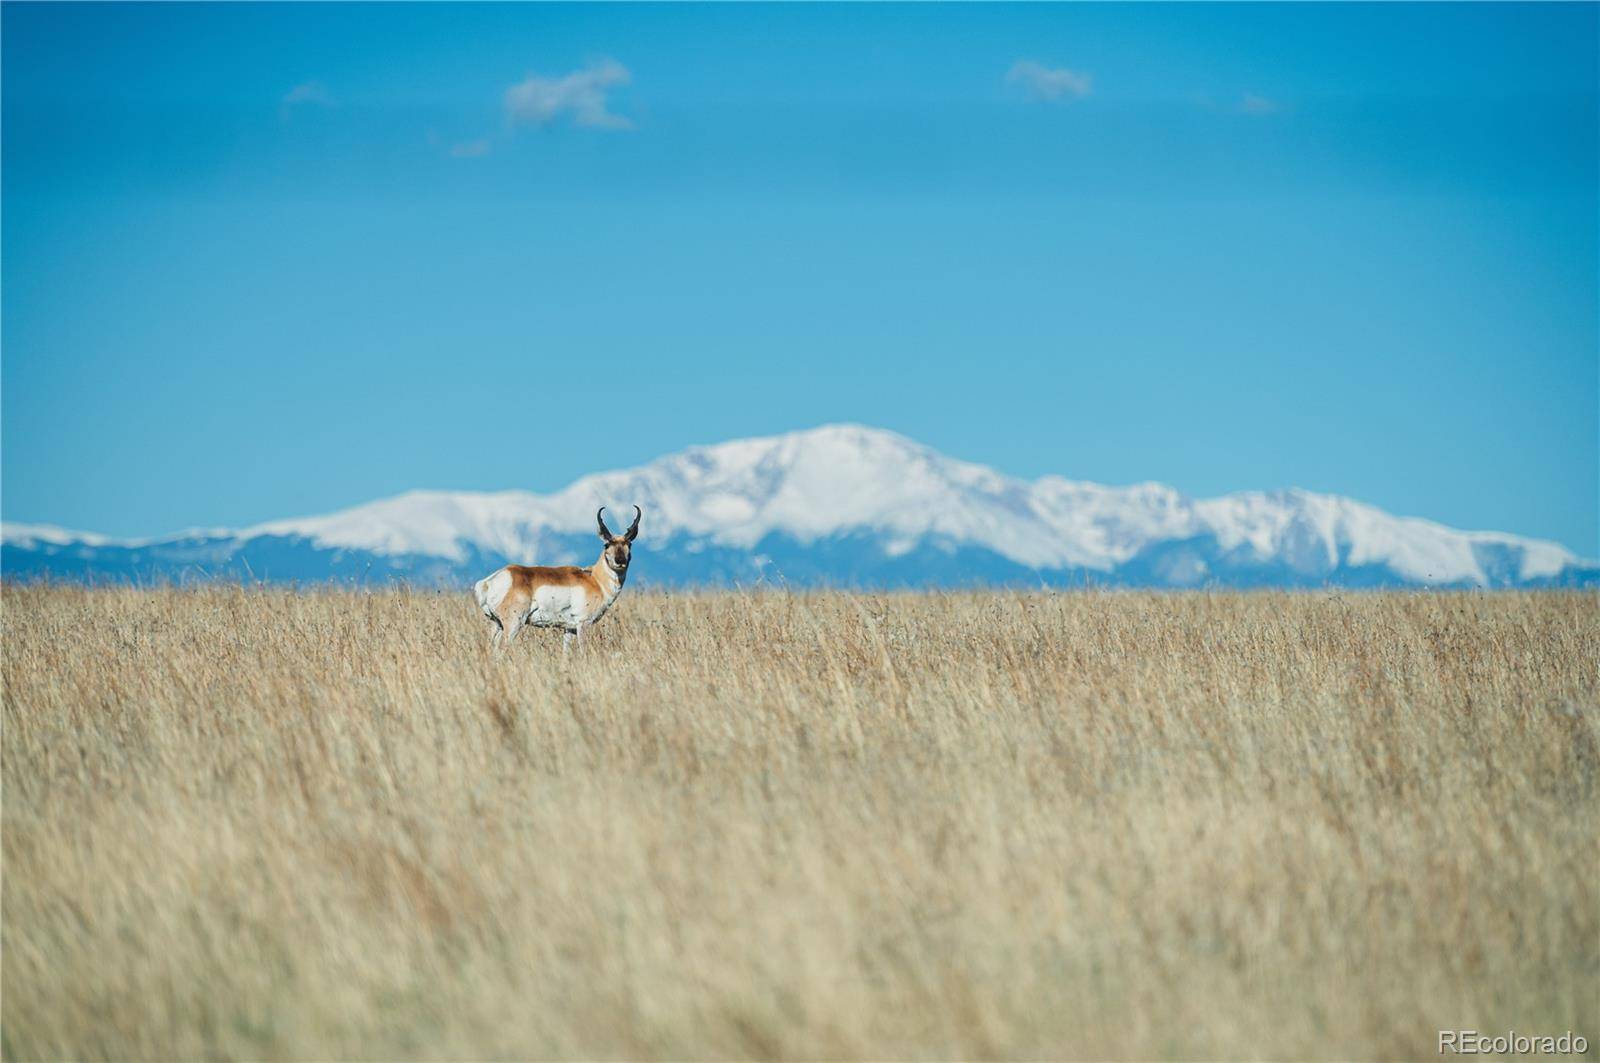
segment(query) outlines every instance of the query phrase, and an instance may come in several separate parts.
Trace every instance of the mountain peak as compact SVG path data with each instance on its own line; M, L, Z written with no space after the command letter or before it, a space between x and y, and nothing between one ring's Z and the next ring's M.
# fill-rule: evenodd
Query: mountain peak
M1494 586L1600 582L1600 569L1554 544L1487 532L1459 532L1421 519L1395 517L1360 502L1293 488L1193 499L1161 483L1108 486L1049 475L1030 482L949 457L893 431L852 423L832 423L786 433L691 447L637 467L588 475L554 493L413 491L322 516L273 521L247 529L185 536L181 553L223 563L298 565L298 579L356 564L456 581L505 561L556 563L592 559L595 508L642 506L641 572L678 582L727 582L776 577L816 583L1106 582L1154 586L1384 584ZM120 543L52 527L7 525L4 532L8 571L51 570L71 559L87 572L108 564L169 564L179 540Z

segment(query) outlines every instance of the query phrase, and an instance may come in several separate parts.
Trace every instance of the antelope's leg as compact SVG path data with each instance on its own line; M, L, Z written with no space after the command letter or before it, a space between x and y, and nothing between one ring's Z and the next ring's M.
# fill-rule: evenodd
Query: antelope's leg
M570 652L571 646L574 636L573 630L569 629L563 632L563 651L564 655Z

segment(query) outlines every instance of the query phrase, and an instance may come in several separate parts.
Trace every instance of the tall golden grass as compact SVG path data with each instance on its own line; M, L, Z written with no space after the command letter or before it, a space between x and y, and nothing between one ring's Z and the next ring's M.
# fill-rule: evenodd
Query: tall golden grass
M1600 612L1593 594L626 594L582 650L564 659L556 635L533 631L497 660L466 595L13 588L3 590L3 1051L6 1058L1009 1057L1434 1057L1439 1029L1600 1035Z

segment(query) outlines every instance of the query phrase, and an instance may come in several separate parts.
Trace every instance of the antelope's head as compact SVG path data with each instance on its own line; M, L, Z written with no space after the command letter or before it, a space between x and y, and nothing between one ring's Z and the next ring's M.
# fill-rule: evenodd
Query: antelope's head
M614 536L607 527L603 518L604 506L597 511L597 520L599 536L606 543L602 557L607 566L620 577L625 574L631 559L631 544L637 536L642 512L638 506L634 506L635 516L631 524L621 536Z

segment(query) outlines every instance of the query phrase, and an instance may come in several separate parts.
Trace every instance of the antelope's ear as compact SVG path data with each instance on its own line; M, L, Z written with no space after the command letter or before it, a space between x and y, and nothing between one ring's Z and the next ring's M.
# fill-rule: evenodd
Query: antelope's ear
M642 510L635 504L636 515L623 537L624 541L631 543L637 537L640 521L642 517Z
M603 514L604 506L597 511L596 517L598 526L598 533L600 538L608 543L614 538L607 527L603 519Z

